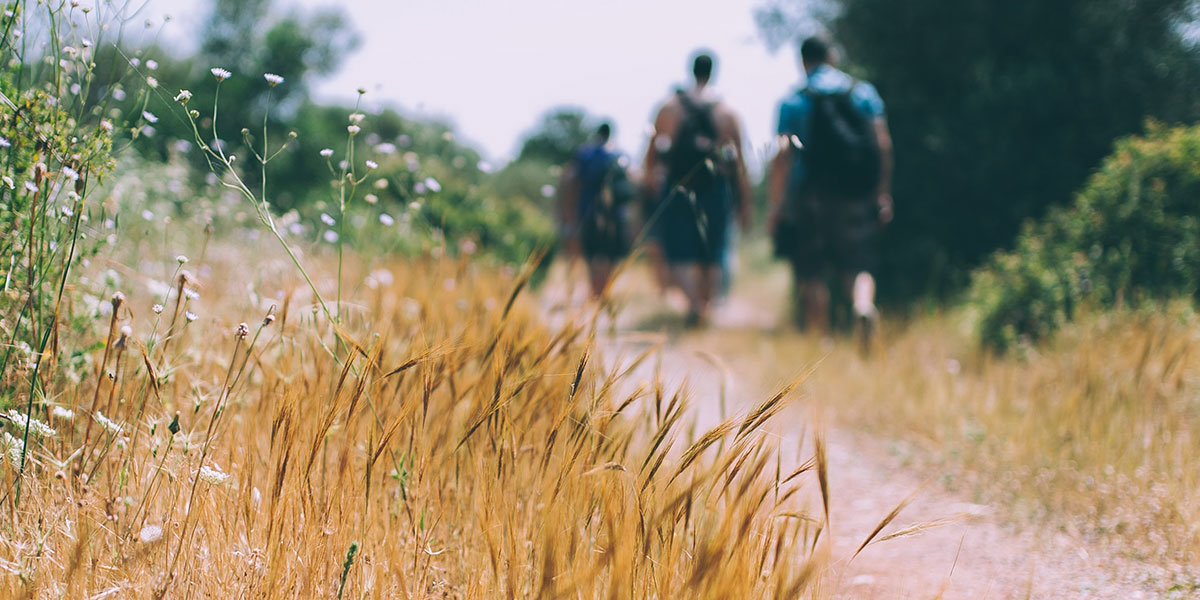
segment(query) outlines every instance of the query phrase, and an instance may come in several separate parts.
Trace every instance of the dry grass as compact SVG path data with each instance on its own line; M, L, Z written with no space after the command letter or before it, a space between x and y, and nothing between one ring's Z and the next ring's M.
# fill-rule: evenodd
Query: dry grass
M1085 316L1051 343L1021 356L995 357L979 351L963 317L952 314L931 315L903 324L884 324L885 341L874 356L864 360L851 340L835 340L831 345L791 331L720 331L702 335L688 343L720 353L749 381L780 381L801 369L818 365L803 387L810 402L827 407L842 424L870 432L918 467L938 474L945 486L1000 505L1019 523L1045 524L1126 556L1188 570L1200 561L1200 382L1200 319L1185 305L1150 311ZM774 270L748 276L742 292L752 304L783 315L787 274Z
M597 367L585 319L550 330L532 305L516 295L522 278L449 261L404 265L347 280L372 282L346 295L340 341L285 262L235 250L227 259L186 265L204 277L185 282L201 292L205 310L193 323L182 315L197 305L174 296L160 317L148 310L154 299L133 289L104 323L92 359L101 372L73 382L62 365L42 364L45 391L34 398L34 415L58 430L45 439L31 438L25 474L5 460L0 569L0 596L15 598L215 597L480 598L484 597L661 598L801 597L821 595L825 516L799 509L800 486L819 487L813 467L783 481L776 452L757 429L786 403L785 393L693 440L688 439L684 397L663 397L662 386L634 387ZM258 256L256 282L244 280L246 255ZM55 415L54 406L75 410L73 419ZM147 269L125 269L131 283ZM237 335L237 321L254 324ZM26 396L10 399L24 408Z

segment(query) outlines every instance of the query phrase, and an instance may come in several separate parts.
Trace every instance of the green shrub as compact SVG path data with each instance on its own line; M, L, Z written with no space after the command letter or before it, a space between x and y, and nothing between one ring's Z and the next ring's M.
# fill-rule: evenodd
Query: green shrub
M1011 251L997 253L973 276L971 303L979 312L980 335L984 344L1003 351L1018 342L1035 342L1049 336L1082 305L1102 309L1143 304L1175 297L1196 298L1200 288L1200 126L1170 128L1151 122L1145 135L1123 138L1080 193L1072 206L1051 210L1041 222L1026 225Z

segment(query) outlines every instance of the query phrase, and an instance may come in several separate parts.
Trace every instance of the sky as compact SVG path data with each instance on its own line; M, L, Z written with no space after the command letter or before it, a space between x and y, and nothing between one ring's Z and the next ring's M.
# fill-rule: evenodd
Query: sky
M690 78L689 56L700 47L713 51L718 60L713 88L742 118L750 168L759 170L774 129L778 102L799 80L798 64L790 47L770 54L758 37L752 13L759 0L345 0L339 4L360 34L363 42L337 73L314 86L318 99L352 102L358 87L366 88L366 107L392 106L409 115L442 117L454 124L460 137L481 150L490 160L502 162L515 156L522 135L529 133L544 113L555 106L572 105L613 121L618 148L639 157L644 150L655 106ZM189 36L200 21L204 4L199 0L152 0L151 12L172 14L169 27ZM328 5L327 0L276 0L275 11Z

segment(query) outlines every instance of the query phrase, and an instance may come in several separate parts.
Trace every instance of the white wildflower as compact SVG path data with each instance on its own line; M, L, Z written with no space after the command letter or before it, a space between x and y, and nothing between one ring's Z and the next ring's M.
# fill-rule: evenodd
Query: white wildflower
M359 133L362 129L357 125L348 125L347 130L351 135L355 135Z
M157 123L159 119L156 115L148 111L143 111L142 116L147 122L152 123Z
M229 475L215 468L206 465L201 467L198 474L200 479L212 485L222 485L229 479Z
M140 66L141 62L140 58L134 57L135 58L131 58L129 62L131 66L135 67L135 68Z
M374 161L370 160L366 160L365 164L367 168L373 170L377 168L378 168L378 164Z
M149 544L160 540L163 535L163 529L160 525L146 524L141 530L139 534L139 540L143 543Z
M112 132L114 128L113 124L110 120L102 119L100 123L100 128L104 131L108 133Z
M364 201L369 204L376 204L378 201L378 197L373 194L366 194L364 197Z
M197 314L191 311L185 311L185 318L188 323L193 322L199 318Z
M149 87L153 89L158 87L158 82L156 78L152 76L148 76L146 79L146 82Z
M165 307L161 304L157 304L157 303L153 305L152 310L155 314L160 314L163 312L164 308Z
M24 445L21 440L14 437L5 430L2 440L0 444L4 446L8 453L9 459L14 467L20 465L24 451Z
M144 220L149 221L153 220L154 216L153 212L148 209L144 209L141 214Z
M386 213L381 213L379 216L380 223L384 225L389 227L395 224L394 218Z
M186 104L192 97L192 93L188 90L184 89L180 89L179 93L175 96L174 100L182 104Z
M379 143L375 148L376 152L383 154L391 154L395 153L397 148L393 143Z
M4 137L0 137L0 148L7 148L11 146L11 142L6 138Z
M331 230L327 230L323 233L323 237L325 241L332 244L337 242L339 238L338 234Z
M437 180L432 177L427 177L424 183L426 187L432 192L436 193L441 190L441 185Z
M263 76L267 83L272 87L284 83L284 78L276 74L270 73L265 73Z
M328 158L332 156L334 152L331 148L325 148L320 151L319 155L325 158Z
M373 185L374 185L375 189L382 190L387 188L389 184L388 180L384 178L380 178L375 181Z
M51 416L57 419L66 420L70 420L74 418L74 413L72 410L57 405L51 408Z
M191 288L185 287L184 290L184 296L189 300L198 300L200 296L198 292Z
M52 437L57 433L54 429L34 418L28 418L23 414L13 409L9 409L4 416L19 430L24 430L27 426L29 431L39 437Z
M75 170L67 166L63 166L61 170L62 174L72 181L76 181L79 177L79 173Z
M119 87L115 87L112 92L113 99L119 102L126 99L126 93L123 89Z
M365 115L361 113L352 113L349 117L349 122L352 124L358 124L362 122L365 117Z
M97 411L94 414L94 419L107 431L114 435L120 435L123 431L123 426L105 416L101 412Z
M12 178L6 175L2 177L3 182L10 190L15 188L15 183Z
M543 197L547 198L551 198L555 195L556 191L556 187L550 184L546 184L541 187L541 193Z
M190 260L184 255L178 255L176 258L177 263L181 265L185 264Z
M214 67L210 69L211 74L216 78L219 83L231 77L233 75L229 71L223 68L218 67Z
M37 185L30 181L27 180L23 183L26 190L32 193L35 193L39 191Z
M336 222L334 218L329 215L325 213L321 213L320 218L322 222L326 225L331 227L334 226Z
M152 59L148 59L145 63L147 69L152 70L156 70L158 67L158 63Z

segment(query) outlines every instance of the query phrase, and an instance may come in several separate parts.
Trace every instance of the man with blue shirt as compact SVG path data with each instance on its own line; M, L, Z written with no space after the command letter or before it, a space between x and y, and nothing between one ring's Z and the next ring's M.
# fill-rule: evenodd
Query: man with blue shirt
M594 297L600 299L606 290L615 265L629 252L626 228L626 213L634 193L633 187L627 176L626 167L628 161L610 146L611 131L610 123L602 123L591 140L581 146L564 169L560 209L567 245L581 252L587 264L591 289Z
M891 195L892 145L882 100L873 85L860 81L837 69L837 52L827 40L815 36L802 42L801 57L807 77L806 85L782 100L779 116L779 149L770 166L768 227L776 243L776 254L791 262L806 326L822 331L830 330L830 294L826 281L831 276L845 286L853 301L853 310L866 341L873 335L877 322L874 280L870 273L875 263L874 240L880 225L891 221L893 209Z

